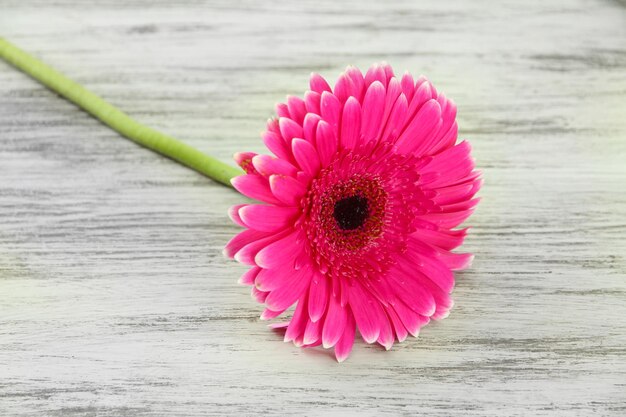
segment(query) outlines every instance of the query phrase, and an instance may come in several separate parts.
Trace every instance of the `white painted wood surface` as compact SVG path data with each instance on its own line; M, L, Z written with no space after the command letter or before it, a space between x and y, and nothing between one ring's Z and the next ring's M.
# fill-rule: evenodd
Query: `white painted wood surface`
M481 205L469 223L475 227L464 248L477 254L472 268L458 275L454 310L448 319L425 328L419 338L398 345L390 352L358 342L350 359L339 365L325 351L300 349L284 343L257 318L262 310L236 282L244 268L222 257L222 246L238 229L227 220L226 209L243 197L122 138L0 61L0 416L344 415L515 416L626 415L626 6L623 0L424 2L307 1L303 2L194 2L106 0L97 2L0 0L0 34L97 92L141 120L227 161L236 150L263 151L259 135L276 102L288 94L302 94L311 70L333 78L349 63L365 68L375 61L386 60L398 70L426 74L459 105L461 136L470 140L486 181Z

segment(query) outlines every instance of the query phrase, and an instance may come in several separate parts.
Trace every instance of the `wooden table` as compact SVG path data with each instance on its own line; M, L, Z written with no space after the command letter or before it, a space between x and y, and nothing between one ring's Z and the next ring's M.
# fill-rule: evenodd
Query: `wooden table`
M302 350L286 343L257 318L262 309L236 281L245 268L223 257L222 246L239 229L227 220L226 209L244 197L122 138L11 67L0 61L0 414L4 416L342 415L515 416L626 415L626 2L606 0L469 2L380 2L348 1L194 2L106 0L97 2L0 0L0 33L144 122L227 161L238 150L264 151L259 135L276 102L288 94L303 94L312 70L334 79L348 63L365 69L374 61L387 60L398 70L426 74L458 104L461 136L471 140L478 165L484 172L483 201L469 223L475 227L464 248L477 254L473 267L457 276L456 305L450 317L425 328L419 337L395 346L390 352L357 341L351 358L339 365L323 350Z

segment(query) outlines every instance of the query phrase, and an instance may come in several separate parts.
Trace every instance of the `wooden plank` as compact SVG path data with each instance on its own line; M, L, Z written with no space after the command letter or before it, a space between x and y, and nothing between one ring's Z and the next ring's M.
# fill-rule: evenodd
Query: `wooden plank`
M395 346L390 352L358 342L349 360L338 365L326 351L304 350L285 344L257 318L262 309L236 281L245 268L223 258L221 248L238 229L227 220L226 209L243 197L125 140L0 61L0 415L48 415L401 415L462 416L543 415L624 415L626 411L626 192L626 8L622 1L583 0L544 2L359 2L355 1L251 2L102 1L88 5L73 0L31 1L3 0L0 9L0 33L145 122L227 161L238 150L264 151L258 135L277 101L305 90L310 70L334 78L348 63L364 68L383 59L398 69L427 75L458 104L461 136L470 140L486 181L480 207L470 222L474 229L464 248L477 254L472 269L459 274L452 316L424 329L420 337Z

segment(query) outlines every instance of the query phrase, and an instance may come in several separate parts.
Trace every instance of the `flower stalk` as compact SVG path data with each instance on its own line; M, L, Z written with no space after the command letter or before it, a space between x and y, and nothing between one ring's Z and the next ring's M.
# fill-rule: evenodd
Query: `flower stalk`
M140 145L172 159L222 184L232 187L230 180L234 177L242 174L241 170L218 160L172 137L155 130L138 122L117 108L100 97L4 39L0 37L0 57L51 90L59 94L108 126L118 133Z

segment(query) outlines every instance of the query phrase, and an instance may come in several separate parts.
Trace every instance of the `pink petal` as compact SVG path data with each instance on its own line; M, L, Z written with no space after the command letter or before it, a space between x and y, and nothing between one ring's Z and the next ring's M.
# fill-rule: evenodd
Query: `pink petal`
M258 302L260 303L264 303L269 293L260 291L256 288L252 286L251 293L252 297Z
M266 131L269 132L273 133L279 136L280 138L280 131L278 122L278 118L270 118L267 120L266 127Z
M240 226L245 227L247 227L243 221L241 219L238 212L240 208L241 208L247 205L248 204L238 204L240 205L236 205L229 208L228 213L229 216L232 221Z
M414 95L410 102L408 115L411 117L428 101L436 97L432 90L432 86L425 78L418 80L418 81Z
M315 144L315 135L317 128L317 126L321 118L318 114L309 113L304 117L303 127L304 139L311 143L311 144Z
M398 341L401 342L405 340L408 334L407 330L393 307L385 308L385 310L392 324Z
M337 361L341 363L348 357L351 352L354 343L355 331L356 325L355 320L352 314L348 313L347 317L347 321L342 335L335 346L335 354Z
M388 123L388 119L398 98L402 94L402 90L399 82L396 78L392 78L387 85L385 101L384 110L382 118L382 122L379 129L378 133L379 137ZM398 132L401 132L401 127L397 127Z
M429 82L431 81L427 81L429 84L432 91L433 97L433 98L437 98L438 97L438 93L436 89L432 83Z
M334 279L331 275L330 277L331 285L331 295L334 297L338 297L338 299L340 299L341 293L341 283L343 280L335 278ZM341 302L342 306L346 304Z
M261 320L270 320L275 318L282 314L285 311L275 311L265 308L260 317Z
M238 152L233 156L236 162L246 173L250 174L256 172L255 168L252 165L252 158L258 154L251 152Z
M316 273L312 279L309 295L309 299L308 308L311 321L316 322L322 317L326 310L330 293L330 289L328 283L328 278L324 275L320 273Z
M405 304L401 301L396 302L393 307L393 308L404 325L408 331L412 336L417 337L419 333L420 328L429 322L429 318L416 313Z
M389 302L395 299L395 295L387 280L379 277L364 280L363 284L371 294L378 299L383 306L387 306Z
M321 94L313 91L307 91L304 96L304 100L307 114L313 114L320 115L320 110Z
M450 204L442 205L440 207L443 213L454 213L471 209L475 208L478 203L480 202L481 198L477 197L479 198L474 198L469 200L463 201L458 202Z
M361 124L361 110L359 102L354 97L350 97L345 103L341 123L341 133L340 140L343 147L347 149L351 149L355 148L360 138Z
M256 278L254 283L257 288L262 291L269 292L277 289L285 285L289 285L295 272L292 268L288 267L280 268L281 267L273 269L261 269Z
M437 194L433 200L439 205L443 205L450 204L467 200L469 198L471 198L475 189L474 182L472 182L446 187L442 187L435 190ZM479 182L482 180L478 180L475 182Z
M287 104L291 117L296 123L301 125L307 111L306 110L305 102L301 98L294 96L287 96Z
M304 338L302 338L303 342L301 346L303 348L315 347L321 345L321 339L320 339L313 343L309 344L305 344L304 342Z
M408 110L407 98L402 93L396 101L391 112L381 138L384 140L389 140L397 138L399 134L403 129L405 124Z
M312 264L312 261L310 255L305 252L307 251L301 251L294 261L294 267L297 271L303 267L308 266Z
M295 218L300 212L299 208L250 204L252 205L246 205L239 209L239 215L241 219L249 228L261 231L270 232L275 232L286 228L292 226Z
M384 70L387 82L388 83L395 75L392 67L388 63L383 61L381 64Z
M232 178L231 183L236 190L248 197L272 204L280 204L279 200L275 198L270 189L268 180L267 179L255 174L247 174Z
M316 134L316 147L321 160L322 166L327 166L338 151L338 143L337 136L333 128L326 122L322 120L318 124Z
M280 131L282 136L289 145L293 138L303 138L304 134L301 126L293 120L288 118L281 117L279 120L279 125Z
M430 100L423 105L415 116L408 124L406 128L399 138L396 144L400 152L404 154L413 153L423 142L440 121L440 107L436 100Z
M253 285L257 276L262 269L256 266L254 266L247 271L242 275L238 281L239 284L246 285Z
M255 257L255 264L263 268L270 269L276 269L280 267L290 267L295 258L299 253L299 247L296 240L297 232L292 232L286 236L266 246L257 253Z
M256 265L255 260L257 253L268 245L286 236L290 232L287 230L276 234L272 234L261 239L256 240L249 243L244 246L234 254L234 259L243 264L250 265Z
M304 333L307 320L306 309L307 311L307 302L306 297L302 297L298 302L292 318L289 323L284 337L284 341L287 342L292 341L299 337Z
M413 95L415 91L415 83L413 78L411 74L407 71L403 76L401 80L401 85L403 93L406 97L407 98L407 102L411 102Z
M420 252L420 247L426 246L414 238L409 240L408 249L406 253L405 260L410 261L415 270L422 273L428 277L444 291L451 292L454 287L455 282L453 273L451 271L444 263L431 255L427 255L423 254L423 250Z
M453 253L439 248L438 253L439 259L449 268L454 271L462 270L468 268L471 264L474 258L474 256L470 253Z
M331 92L331 88L324 78L320 75L316 73L312 73L310 79L310 89L315 92L322 94L324 91Z
M420 174L419 178L417 183L421 185L422 189L433 188L431 184L438 180L442 173L438 172L423 172L423 170ZM441 185L444 186L444 184Z
M401 300L417 313L426 316L430 316L435 312L436 308L435 300L430 292L421 285L408 273L399 269L402 265L399 263L392 273L389 274L389 279L396 283L392 286L398 298Z
M341 290L340 291L340 302L342 306L346 306L348 303L348 297L350 293L349 288L348 281L344 279L334 279L334 281L339 281Z
M459 178L470 172L475 167L471 158L471 146L468 141L463 141L456 145L432 157L431 161L424 167L424 172L437 172L448 171L457 166L461 162L465 163L463 164L464 169L461 175L456 175L452 178L455 179Z
M291 116L287 105L283 103L279 103L275 105L275 109L276 113L279 117L285 117L289 118Z
M436 303L436 309L431 318L437 320L443 319L449 315L449 310L453 307L454 303L449 293L443 290L434 283L427 277L420 273L415 273L415 279L422 285L430 291Z
M251 243L262 239L268 237L268 233L256 231L257 230L244 230L238 234L233 237L226 245L224 249L224 255L230 258L233 258L237 252L247 245Z
M469 183L481 178L483 172L479 171L473 170L475 162L472 157L466 158L468 159L458 161L458 164L444 172L438 171L436 178L430 180L428 187L438 188L461 184L464 183ZM431 173L425 173L423 177L429 176L435 173L429 172ZM420 177L419 184L427 184L422 182L422 177Z
M375 139L379 131L381 125L383 113L385 109L384 105L385 101L385 87L378 81L374 81L368 88L365 94L362 111L362 118L363 122L362 131L365 141L367 141Z
M274 174L286 175L291 176L295 176L297 172L297 168L287 161L283 159L275 158L268 155L257 155L252 159L252 163L260 175L268 177Z
M309 268L304 268L299 271L294 271L293 277L289 285L282 286L270 292L270 293L265 301L267 307L273 310L283 310L288 308L297 300L302 296L302 302L306 303L307 295L305 291L309 284L311 276ZM304 306L304 311L307 311L306 306Z
M304 172L312 176L315 176L321 167L319 157L315 148L311 143L303 139L294 139L292 143L292 151L297 162Z
M455 123L456 113L456 105L452 101L447 99L442 93L437 98L439 105L440 103L442 124L433 140L431 145L423 152L428 155L433 155L446 148L445 147L450 145L448 133Z
M458 226L464 222L468 217L470 217L474 210L469 208L468 210L452 213L432 213L418 216L422 219L435 224L443 228L448 228L450 229Z
M339 123L341 112L342 107L340 102L336 96L328 92L323 92L321 99L321 115L322 119L332 126L335 131L337 131Z
M360 103L362 100L365 86L364 79L363 75L359 69L353 66L349 66L346 70L346 74L351 78L353 89L348 92L348 95L356 98Z
M419 140L419 145L414 149L412 153L416 155L421 156L429 155L429 150L436 144L439 139L437 138L441 135L440 130L443 124L443 121L440 116L435 125L423 138Z
M372 343L376 341L380 333L379 310L382 310L380 303L365 291L359 283L355 283L350 289L349 296L349 304L355 318L359 330L363 339L368 343Z
M383 317L379 318L380 328L380 333L376 341L388 350L393 346L394 340L394 334L392 329L391 324L386 314L385 315L383 311Z
M436 231L441 229L438 226L432 223L416 218L414 221L414 224L417 229L430 230Z
M334 91L334 95L338 98L341 103L345 103L350 95L350 91L355 90L351 80L347 74L342 73L339 77L335 85Z
M290 149L282 138L279 134L272 132L267 131L262 134L262 138L265 145L274 155L281 159L286 160L291 162L293 158L291 154Z
M419 240L431 245L447 250L451 250L461 245L463 242L466 235L466 229L462 229L457 231L435 230L420 229L413 235Z
M309 345L314 343L318 341L321 337L321 333L323 325L322 321L318 321L314 322L309 320L306 325L303 339L303 343Z
M420 75L415 81L414 85L414 89L417 90L423 83L429 84L428 80L424 75Z
M387 84L387 77L384 68L379 64L373 64L368 70L365 76L365 85L368 89L370 85L376 81L378 81L385 87Z
M332 295L329 299L329 305L322 333L322 339L324 348L329 348L335 345L339 340L343 334L348 320L348 313L347 309L341 306L338 297Z
M439 142L439 144L434 147L428 154L434 155L439 153L451 147L456 143L458 136L458 125L455 120L452 125L448 130L442 137Z
M288 176L280 175L272 175L269 180L271 192L283 203L292 206L297 206L307 190L306 186L300 181Z

